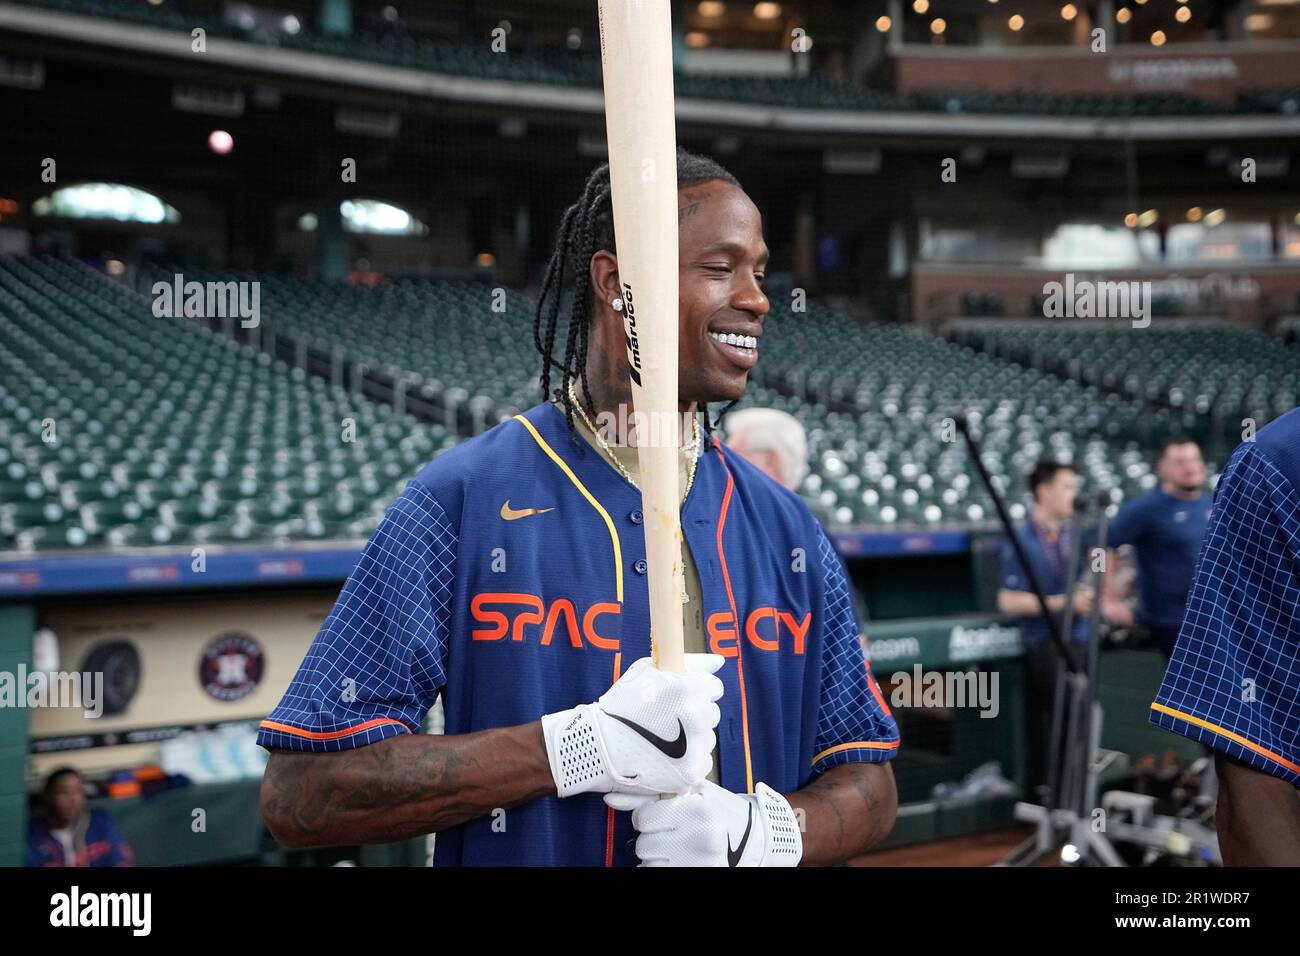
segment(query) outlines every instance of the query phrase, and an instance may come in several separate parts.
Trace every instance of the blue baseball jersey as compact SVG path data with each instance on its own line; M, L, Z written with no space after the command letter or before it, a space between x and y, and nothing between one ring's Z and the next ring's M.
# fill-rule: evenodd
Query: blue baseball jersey
M1182 499L1155 488L1125 504L1110 523L1108 544L1113 547L1131 545L1135 547L1140 601L1139 617L1149 626L1172 632L1177 630L1181 622L1198 553L1207 527L1212 501L1208 494L1193 500Z
M1239 445L1225 468L1217 488L1207 534L1201 548L1181 629L1159 693L1151 706L1150 722L1206 744L1258 769L1300 786L1300 412L1297 408L1260 430L1255 441Z
M447 735L522 724L597 699L634 660L650 655L648 590L640 495L603 456L572 435L560 408L545 402L447 451L410 481L374 533L278 707L262 723L257 742L267 749L337 751L419 731L428 710L441 694ZM716 442L699 459L696 479L681 512L683 535L700 575L709 650L725 657L718 742L721 784L734 792L751 792L758 781L790 793L837 764L890 760L899 746L898 730L865 661L844 569L825 533L803 501ZM631 815L610 810L596 793L562 799L547 797L438 833L435 865L636 865Z
M1072 590L1066 583L1071 556L1070 551L1077 548L1071 528L1067 525L1052 543L1046 540L1033 520L1024 523L1016 532L1018 538L1046 596L1064 594ZM1019 559L1010 540L1004 540L1001 547L1001 588L1032 593L1032 587L1025 569ZM1046 620L1040 615L1019 618L1019 627L1024 645L1034 645L1049 639L1050 633ZM1074 614L1071 630L1074 642L1085 642L1087 638L1087 623L1085 618ZM1086 552L1075 555L1076 581L1086 579ZM1064 613L1057 617L1063 625Z

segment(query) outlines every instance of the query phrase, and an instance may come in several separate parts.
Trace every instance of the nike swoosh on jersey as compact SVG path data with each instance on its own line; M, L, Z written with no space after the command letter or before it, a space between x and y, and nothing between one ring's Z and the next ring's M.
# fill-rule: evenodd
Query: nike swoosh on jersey
M668 757L674 759L684 756L687 750L687 738L682 721L678 719L679 732L677 738L671 741L657 735L636 723L622 716L606 712L608 716L626 725L649 742Z
M747 825L738 848L732 849L729 834L728 837L728 851L727 858L729 867L737 867L751 834L752 826L753 806L751 802L748 808L748 816Z
M534 508L515 509L511 508L509 499L507 499L500 508L500 517L506 520L516 520L520 518L532 515L544 514L554 509L553 507L544 509Z

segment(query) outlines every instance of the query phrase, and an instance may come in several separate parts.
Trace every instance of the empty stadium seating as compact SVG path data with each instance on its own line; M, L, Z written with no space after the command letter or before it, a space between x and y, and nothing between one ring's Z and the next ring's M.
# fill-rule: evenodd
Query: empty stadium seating
M192 321L154 318L148 298L68 260L38 258L0 261L0 332L11 345L0 357L0 548L34 549L365 537L408 478L443 448L539 400L532 299L476 282L404 278L368 286L185 269L187 279L257 279L261 284L262 334L281 346L281 359ZM1295 348L1277 337L1227 328L1070 329L1001 320L956 322L949 340L912 326L859 323L814 303L803 313L779 306L767 317L759 365L743 404L785 408L808 430L810 471L800 491L830 526L864 528L989 526L992 504L971 471L952 417L964 413L982 439L985 466L1022 514L1023 476L1044 454L1073 460L1090 486L1105 490L1115 504L1153 485L1149 450L1160 435L1252 413L1262 422L1300 402L1300 370ZM411 380L433 408L478 408L478 415L430 423L395 409L384 393L374 400L282 359L305 354L332 356L345 369L361 364L391 380ZM141 288L176 269L159 267L145 271Z
M0 368L0 549L83 548L161 544L367 537L405 481L439 450L453 443L446 430L352 395L193 324L153 317L147 300L110 283L78 264L46 259L0 261Z
M1106 327L1069 328L1039 323L964 322L953 325L953 340L1015 362L1042 367L1159 407L1188 411L1239 427L1238 420L1249 416L1263 422L1300 404L1300 355L1280 338L1257 331L1215 325L1156 322L1146 329Z
M748 400L776 405L798 416L808 428L811 470L802 491L834 525L902 526L979 525L992 520L992 505L980 484L971 479L966 448L952 428L952 416L964 412L982 439L984 461L1000 490L1016 503L1024 498L1023 479L1038 458L1048 454L1077 462L1086 481L1118 500L1147 488L1153 479L1145 463L1141 407L1118 396L958 347L914 327L852 322L816 306L805 313L768 316L757 380L767 391L753 390Z

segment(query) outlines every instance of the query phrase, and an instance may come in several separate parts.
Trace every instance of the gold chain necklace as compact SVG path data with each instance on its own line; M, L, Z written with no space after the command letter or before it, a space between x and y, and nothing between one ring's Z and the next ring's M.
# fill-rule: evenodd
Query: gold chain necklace
M575 394L572 378L567 383L567 393L572 406L577 410L582 420L594 436L607 457L628 482L640 492L639 486L589 419L582 404ZM693 435L691 442L682 451L690 450L692 456L685 490L682 497L683 503L688 496L696 476L701 436L698 414L692 419Z

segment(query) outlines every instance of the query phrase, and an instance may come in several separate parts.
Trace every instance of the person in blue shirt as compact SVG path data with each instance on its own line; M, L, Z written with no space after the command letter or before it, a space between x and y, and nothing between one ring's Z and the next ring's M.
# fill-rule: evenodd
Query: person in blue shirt
M26 866L33 867L121 867L134 865L133 852L110 815L101 810L88 808L83 777L75 769L64 767L54 771L47 777L42 790L43 815L37 815L30 821L26 849Z
M1152 642L1168 659L1178 634L1198 551L1205 533L1211 507L1211 497L1205 492L1206 470L1199 446L1191 439L1182 435L1166 438L1159 447L1156 468L1161 484L1123 506L1110 524L1108 544L1112 550L1131 545L1136 553L1139 599L1136 618L1149 634ZM1114 550L1108 555L1109 581L1115 581L1123 561ZM1122 619L1112 619L1115 624L1128 623Z
M1150 714L1150 722L1213 748L1219 784L1215 824L1225 865L1300 865L1300 633L1300 410L1294 408L1235 449L1216 488L1212 512L1191 581L1189 597L1173 653Z
M1071 523L1079 488L1079 476L1071 466L1054 460L1040 460L1028 477L1028 484L1035 503L1030 518L1015 532L1046 596L1047 605L1062 627L1067 604L1074 603L1070 638L1077 647L1087 643L1087 619L1092 607L1092 590L1081 582L1087 571L1086 554L1074 557L1075 573L1073 587L1069 579L1072 550L1079 551L1076 527ZM997 596L998 612L1018 618L1029 681L1028 692L1030 735L1030 786L1040 785L1046 777L1046 747L1056 675L1060 657L1027 574L1010 541L1004 541L1001 556L1001 581Z

